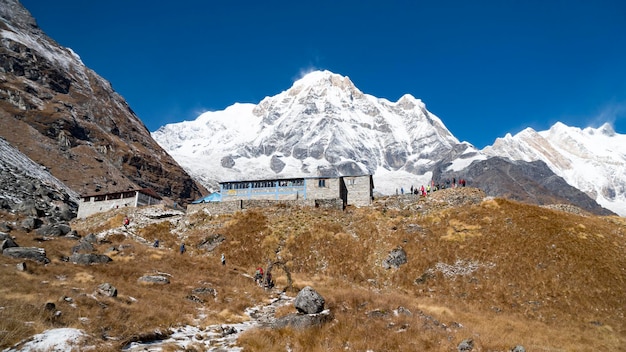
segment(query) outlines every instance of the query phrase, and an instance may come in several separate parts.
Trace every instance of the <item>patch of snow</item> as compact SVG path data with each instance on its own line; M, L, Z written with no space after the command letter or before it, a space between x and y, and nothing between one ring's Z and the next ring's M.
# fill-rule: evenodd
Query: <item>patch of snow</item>
M37 334L13 347L3 350L3 352L28 352L32 351L61 352L70 351L79 348L84 348L83 344L86 337L87 336L83 330L71 328L59 328L44 331L43 333Z

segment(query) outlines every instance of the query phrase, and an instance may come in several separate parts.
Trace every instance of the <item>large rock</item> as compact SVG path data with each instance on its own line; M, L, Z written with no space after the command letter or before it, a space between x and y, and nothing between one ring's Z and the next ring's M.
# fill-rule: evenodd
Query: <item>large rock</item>
M9 238L4 239L0 238L0 251L2 251L7 248L18 247L18 245L14 242L12 238L9 237Z
M295 308L300 312L306 314L314 314L322 312L324 308L325 301L323 297L311 287L307 286L300 291L296 297L294 303Z
M394 268L398 269L400 265L407 263L407 257L406 252L401 247L395 249L390 252L387 258L383 263L383 267L386 269Z
M151 284L168 284L170 283L169 279L165 276L161 275L144 275L138 279L138 282L142 283Z
M116 297L117 295L117 290L115 287L108 283L103 283L98 286L96 291L98 294L110 297Z
M78 245L72 247L71 252L72 254L79 253L90 253L94 252L95 248L94 247L90 242L82 240L83 241L79 241Z
M76 264L88 265L93 264L98 264L111 262L112 260L111 258L105 255L97 254L74 253L69 257L69 261Z
M298 329L303 329L316 326L320 326L327 322L332 321L332 316L328 310L326 310L316 314L291 314L277 319L271 326L274 328L279 328L290 327Z
M44 223L41 219L34 217L28 217L22 221L20 227L24 230L28 232L38 228Z
M49 263L50 261L46 256L45 249L41 248L33 247L11 247L3 250L2 252L4 256L6 256L18 259L25 259L34 261L45 264Z

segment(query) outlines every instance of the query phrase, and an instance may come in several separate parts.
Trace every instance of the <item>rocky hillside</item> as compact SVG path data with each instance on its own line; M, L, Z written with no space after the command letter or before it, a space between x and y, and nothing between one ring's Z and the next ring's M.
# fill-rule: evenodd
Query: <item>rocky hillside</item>
M77 54L70 49L62 47L43 33L27 10L16 0L4 0L0 9L0 126L0 136L36 162L44 166L55 176L77 193L88 194L142 187L151 187L161 195L183 203L196 198L205 191L152 139L148 130L120 95L116 93L108 82L84 65Z
M0 261L0 275L4 280L0 288L0 348L15 351L72 347L102 351L141 350L352 351L620 351L626 342L625 308L626 296L626 221L617 216L595 216L569 205L543 207L487 196L479 189L468 187L436 191L427 197L404 195L378 198L371 207L336 210L308 207L271 207L217 216L201 211L192 214L159 207L116 209L71 223L74 235L43 234L22 229L15 215L0 210L0 242L4 249ZM324 318L304 310L295 297L310 286L323 298L315 297ZM267 268L271 263L275 289L257 287L252 277L257 267ZM40 255L31 260L15 256L21 250ZM121 223L126 214L132 219L127 229ZM219 261L224 253L225 266Z
M24 217L24 221L19 225L25 228L34 229L45 223L48 225L62 223L66 223L76 217L78 196L75 192L53 176L44 168L14 148L4 139L0 138L0 195L0 209Z

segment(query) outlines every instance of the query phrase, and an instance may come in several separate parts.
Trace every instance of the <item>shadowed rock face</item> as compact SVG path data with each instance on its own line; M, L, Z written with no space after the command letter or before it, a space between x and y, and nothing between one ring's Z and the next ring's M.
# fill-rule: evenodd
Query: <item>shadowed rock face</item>
M193 180L152 138L148 130L131 109L123 98L112 89L111 84L85 66L77 55L70 50L60 46L41 31L29 13L17 0L6 0L0 9L0 123L0 136L36 162L47 167L49 171L76 192L81 194L118 191L131 188L151 187L161 195L183 203L196 198L205 190Z
M522 161L512 161L505 158L493 157L486 160L476 161L461 171L453 175L439 172L434 176L435 182L445 184L445 179L454 177L458 180L462 178L467 180L469 186L481 188L488 196L503 197L519 201L540 205L560 203L571 204L597 215L612 215L611 211L602 207L594 200L579 190L571 186L560 177L554 174L543 161L526 162Z

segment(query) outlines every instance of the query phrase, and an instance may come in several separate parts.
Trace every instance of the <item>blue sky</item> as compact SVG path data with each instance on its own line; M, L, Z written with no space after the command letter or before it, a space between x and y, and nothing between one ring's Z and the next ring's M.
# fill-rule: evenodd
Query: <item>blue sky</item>
M358 88L365 93L395 101L407 93L423 100L428 110L437 115L457 138L481 148L509 132L514 134L527 127L543 131L559 120L569 126L596 127L609 121L619 133L626 133L626 2L619 0L567 1L563 0L409 1L295 1L111 0L103 1L65 0L21 0L44 31L61 45L72 48L87 65L110 82L152 132L164 124L195 119L202 111L223 109L236 102L256 103L287 89L306 71L324 69L349 77Z

